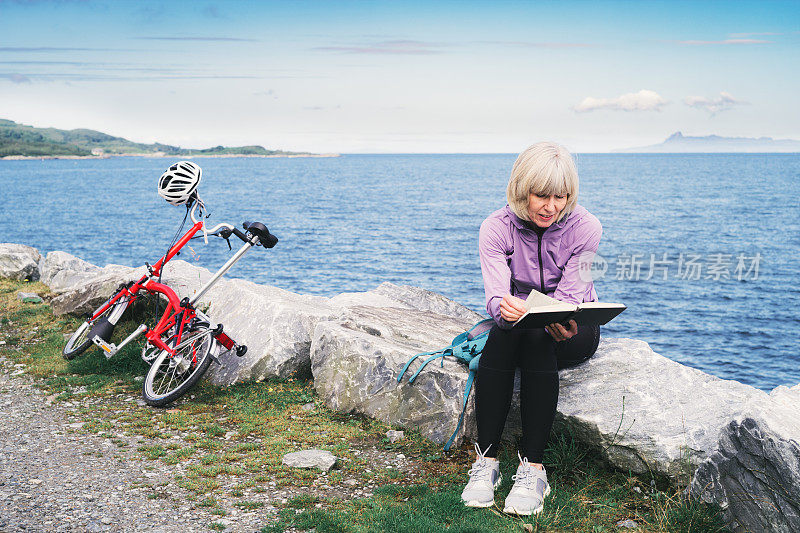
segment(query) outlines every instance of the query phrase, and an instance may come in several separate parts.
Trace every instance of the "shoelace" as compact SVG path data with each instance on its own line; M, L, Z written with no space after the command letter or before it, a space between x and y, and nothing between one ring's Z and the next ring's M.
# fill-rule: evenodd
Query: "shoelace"
M515 487L518 483L528 489L534 490L535 486L535 481L541 476L537 475L538 469L531 466L527 458L523 458L518 454L522 468L523 469L518 469L517 473L512 476L512 479L515 483Z
M485 456L491 446L491 444L482 453L477 443L476 442L475 447L477 457L476 461L472 468L468 472L470 482L487 480L491 481L492 466Z

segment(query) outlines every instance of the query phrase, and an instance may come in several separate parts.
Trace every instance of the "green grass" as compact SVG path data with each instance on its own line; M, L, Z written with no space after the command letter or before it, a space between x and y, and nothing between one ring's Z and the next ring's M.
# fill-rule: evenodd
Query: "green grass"
M163 457L167 455L167 451L163 447L159 445L154 445L152 446L142 446L137 449L140 452L148 459L157 459Z
M532 531L617 531L616 522L628 518L635 520L643 531L718 532L726 530L715 508L686 500L676 492L654 488L637 493L632 487L643 485L643 480L606 469L597 459L586 455L568 433L559 433L546 451L545 462L550 469L550 479L553 489L542 513L532 519L504 515L499 506L482 510L465 508L459 499L463 484L455 483L433 488L426 484L406 485L391 484L378 488L372 498L343 502L331 502L323 509L313 508L317 499L303 494L289 501L287 510L280 513L279 522L263 529L264 532L283 531L289 528L302 531L313 529L317 532L358 531L368 532L401 531L437 532L522 531L523 526L530 525ZM505 480L498 491L496 502L500 504L511 488L511 476L517 464L512 448L505 446L500 455ZM553 459L582 465L581 469L565 472L554 469Z
M264 506L264 502L248 501L239 501L234 504L237 508L245 510L255 510L260 508Z
M37 378L54 400L78 403L86 397L106 400L74 409L86 424L75 432L90 432L111 440L115 450L127 445L124 436L141 457L169 465L182 465L182 475L175 475L172 482L185 490L185 497L216 516L226 516L230 510L261 512L262 501L241 500L251 493L265 493L280 487L295 495L282 505L273 499L271 505L281 507L277 520L265 513L265 532L292 530L375 532L392 531L440 532L521 531L526 524L533 531L618 531L616 522L630 518L640 525L639 531L712 532L724 530L718 508L687 500L678 488L670 487L664 479L636 476L610 469L563 427L554 428L544 459L553 490L541 514L529 520L504 515L499 507L480 510L464 508L459 498L473 454L467 444L448 453L416 432L406 428L406 438L392 445L384 436L389 426L368 418L330 411L316 395L309 379L270 380L221 388L202 383L190 392L191 400L165 409L141 407L124 399L139 397L141 384L134 379L147 369L140 357L141 346L131 345L108 361L95 347L68 363L61 356L65 333L73 331L81 321L74 317L53 317L46 302L51 296L44 285L0 279L0 340L6 340L0 351ZM318 471L288 468L280 462L285 453L315 447L329 450L339 458L336 468L323 477ZM504 445L500 450L504 480L495 499L499 506L510 489L517 459L513 446ZM356 498L320 488L322 480L331 487L375 488L372 496ZM147 308L139 308L114 332L117 339L141 323ZM393 457L400 452L408 458L404 467L382 466L370 457ZM19 302L15 293L20 290L39 293L46 301L40 304ZM168 491L161 488L151 494L153 498L167 497ZM316 408L306 412L300 406L314 401Z
M306 494L302 494L290 499L287 504L288 507L298 509L309 508L314 506L320 499L316 497L311 495Z
M529 524L532 531L619 531L615 523L628 517L636 520L644 531L719 532L726 530L713 509L686 501L658 499L648 506L615 492L606 481L596 483L567 485L560 488L554 484L554 491L547 500L543 512L532 519L504 515L499 507L487 509L466 509L460 501L461 485L453 485L435 490L426 485L401 486L389 485L377 490L374 497L346 502L333 502L325 509L316 509L297 499L290 501L289 508L280 513L278 523L264 528L263 532L276 532L291 528L302 531L314 529L318 533L345 531L378 532L391 531L440 532L523 531L523 526ZM502 498L511 487L507 481L499 491Z

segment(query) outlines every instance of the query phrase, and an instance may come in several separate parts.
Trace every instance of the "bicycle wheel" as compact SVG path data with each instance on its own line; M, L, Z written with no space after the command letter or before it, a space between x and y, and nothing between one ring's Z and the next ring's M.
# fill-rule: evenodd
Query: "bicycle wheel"
M215 343L213 336L213 331L205 327L195 327L184 333L182 340L177 346L175 356L165 350L161 351L152 364L146 375L143 385L143 398L148 405L159 407L169 404L179 398L198 382L208 368L212 360L211 351ZM170 345L175 345L173 340Z
M70 361L85 351L93 344L92 340L97 334L108 343L113 333L114 328L124 312L127 308L129 303L126 298L122 298L114 304L110 306L100 315L93 320L88 320L82 323L75 332L71 335L62 351L64 358ZM105 306L105 302L98 310ZM96 315L97 310L91 314Z

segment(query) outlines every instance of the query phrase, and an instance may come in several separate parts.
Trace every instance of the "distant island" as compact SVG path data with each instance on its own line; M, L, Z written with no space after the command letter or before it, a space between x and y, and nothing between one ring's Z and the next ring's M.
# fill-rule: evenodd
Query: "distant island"
M229 147L219 146L203 149L188 149L159 143L149 144L136 143L120 137L115 137L98 131L86 129L63 130L52 128L39 128L21 124L5 119L0 119L0 158L76 158L81 157L140 156L232 157L239 156L262 157L321 157L334 156L338 154L314 154L306 152L292 152L277 150L270 150L258 145L251 146Z
M750 138L744 137L724 137L716 135L700 136L685 136L680 132L676 132L667 138L663 143L648 146L611 150L615 153L717 153L721 152L728 153L734 152L747 153L781 152L786 153L800 152L800 141L785 139L773 139L769 137Z

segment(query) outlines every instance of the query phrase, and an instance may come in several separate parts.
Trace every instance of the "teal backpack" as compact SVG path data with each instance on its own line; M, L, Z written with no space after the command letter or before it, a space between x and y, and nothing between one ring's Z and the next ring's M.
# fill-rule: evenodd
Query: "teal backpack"
M451 355L458 361L468 366L469 372L463 397L461 413L459 417L457 428L444 447L445 452L449 450L462 425L468 399L478 367L480 357L491 329L495 322L490 318L479 322L466 331L456 336L449 346L440 350L416 354L405 364L396 381L400 383L404 375L414 361L421 357L427 357L417 371L407 381L412 384L425 366L432 361L441 358L441 364L443 368L444 358Z

